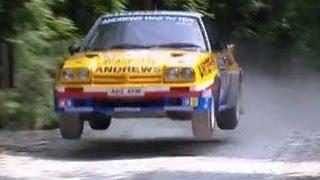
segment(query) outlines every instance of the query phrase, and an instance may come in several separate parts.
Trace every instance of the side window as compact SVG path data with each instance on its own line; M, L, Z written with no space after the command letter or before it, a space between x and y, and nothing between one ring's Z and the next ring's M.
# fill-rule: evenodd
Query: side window
M227 48L225 43L224 42L219 36L218 29L214 26L213 21L213 19L207 16L204 16L202 19L203 22L205 26L205 28L207 32L209 40L212 50L221 51L225 50Z

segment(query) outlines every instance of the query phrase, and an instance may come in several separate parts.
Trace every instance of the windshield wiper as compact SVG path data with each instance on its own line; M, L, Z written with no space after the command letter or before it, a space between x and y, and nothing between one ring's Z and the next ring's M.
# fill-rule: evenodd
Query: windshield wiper
M169 43L167 44L162 44L154 46L156 47L165 47L180 48L193 48L200 49L204 48L196 44L188 43Z
M117 45L112 46L108 49L136 49L145 48L149 48L149 46L140 45L136 44L119 44Z
M126 43L128 44L120 44L114 45L108 48L86 48L85 51L100 51L108 49L139 49L156 48L167 48L165 47L172 48L185 48L200 49L204 48L200 46L195 44L189 43L170 43L166 44L152 45L148 45L148 46L136 44L132 44Z
M102 51L110 49L133 49L146 48L150 48L149 46L145 46L136 44L117 44L119 45L114 45L110 47L107 48L101 47L92 48L94 47L88 47L83 50L87 51Z

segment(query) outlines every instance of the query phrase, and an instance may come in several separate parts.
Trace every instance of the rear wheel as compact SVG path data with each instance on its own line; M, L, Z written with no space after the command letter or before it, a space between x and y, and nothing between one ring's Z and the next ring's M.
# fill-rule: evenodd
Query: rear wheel
M205 112L196 112L193 117L192 120L192 128L194 137L199 140L212 140L215 122L214 107L212 104L210 109L209 107L209 110Z
M59 117L60 132L62 137L65 139L78 139L81 137L83 130L83 120L81 119L80 118L78 114L60 114Z
M109 116L103 115L105 114L93 114L89 116L89 123L90 127L94 130L104 130L108 129L111 124L111 117Z

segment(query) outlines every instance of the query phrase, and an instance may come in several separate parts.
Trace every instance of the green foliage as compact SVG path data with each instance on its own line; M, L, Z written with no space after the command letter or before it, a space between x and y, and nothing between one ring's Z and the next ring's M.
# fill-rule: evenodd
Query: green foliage
M210 2L209 0L168 0L163 2L166 9L173 10L180 10L191 11L206 12L209 6Z
M80 30L79 32L86 32L99 15L124 9L124 5L122 0L107 1L103 0L87 1L65 1L61 0L57 1L53 0L46 1L38 0L18 0L8 1L0 0L0 22L6 26L0 29L0 40L5 41L9 41L15 43L15 57L16 63L15 83L16 87L8 92L0 92L0 127L7 127L13 129L27 129L52 128L57 126L56 114L54 113L53 102L53 81L47 72L56 67L67 54L66 50L69 43L76 40L78 36L76 33L77 29L74 22ZM70 11L69 7L76 8L81 11ZM69 13L64 12L65 9Z
M17 30L13 33L9 33L9 38L6 38L3 34L2 38L15 43L16 77L16 88L11 91L15 94L10 98L4 98L0 107L2 114L1 120L8 126L15 129L26 128L30 129L48 127L56 125L55 116L52 99L53 99L52 88L53 83L47 72L50 69L54 68L58 61L62 57L66 50L66 46L61 51L61 46L65 44L66 39L72 39L75 28L70 20L62 17L57 17L51 10L50 6L53 1L32 0L24 2L17 10L19 14L9 27ZM3 98L7 96L2 94Z
M102 15L109 13L123 11L125 8L125 0L89 0L91 1L85 0L67 0L69 1L64 1L56 4L54 7L55 12L58 14L66 15L68 17L72 20L79 31L78 32L83 35L87 33L95 21Z
M320 22L319 24L320 13L319 8L320 10L320 2L312 0L308 0L302 1L303 0L298 0L293 8L295 13L290 16L290 22L291 26L295 29L294 36L297 37L297 42L299 53L306 54L311 54L315 56L319 57L320 53L318 49L320 46Z
M15 95L11 92L10 93L8 92L0 91L0 128L8 126L9 122L10 115L17 113L17 111L20 107L20 104L19 104L13 100L13 96Z
M217 25L223 30L223 35L227 38L240 38L253 39L274 45L274 46L291 48L299 55L316 57L320 56L320 52L317 50L320 45L320 25L319 21L320 15L320 1L314 0L229 0L216 0L212 1L202 0L162 0L162 8L172 10L187 10L204 12L208 14L213 14Z

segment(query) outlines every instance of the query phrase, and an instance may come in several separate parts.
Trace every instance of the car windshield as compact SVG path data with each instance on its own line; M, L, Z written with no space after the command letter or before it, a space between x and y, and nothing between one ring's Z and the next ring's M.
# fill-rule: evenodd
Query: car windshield
M129 49L162 48L177 48L200 51L206 51L206 46L205 41L199 24L196 18L179 16L146 16L127 16L109 17L101 18L96 26L87 37L84 46L84 51L95 51L115 49Z

